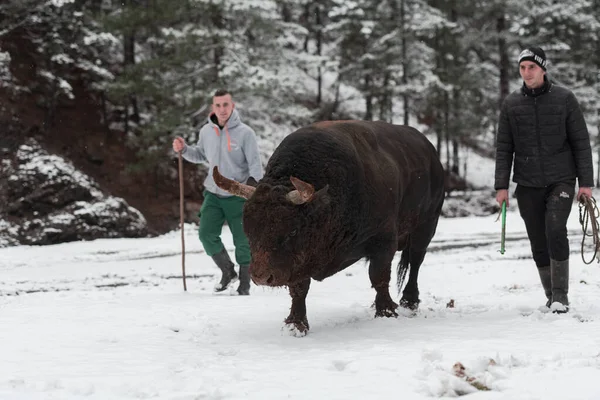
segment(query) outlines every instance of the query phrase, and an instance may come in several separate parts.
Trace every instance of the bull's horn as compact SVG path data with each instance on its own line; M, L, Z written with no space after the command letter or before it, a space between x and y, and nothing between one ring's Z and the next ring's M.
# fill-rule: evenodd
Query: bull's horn
M303 204L311 200L313 196L315 191L313 185L312 185L297 178L292 176L290 179L296 190L291 191L287 194L287 198L294 204L298 205Z
M243 184L233 180L226 178L219 173L217 165L213 169L213 178L218 187L232 194L242 198L249 199L257 188L249 185Z

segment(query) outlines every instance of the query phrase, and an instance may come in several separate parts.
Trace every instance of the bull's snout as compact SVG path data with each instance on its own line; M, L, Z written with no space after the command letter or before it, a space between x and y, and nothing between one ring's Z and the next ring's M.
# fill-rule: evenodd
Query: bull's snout
M274 280L274 275L265 269L257 268L253 263L249 269L250 275L253 282L257 285L270 286Z
M251 264L249 270L252 281L257 285L268 286L281 286L285 284L283 276L279 276L272 269L268 268L261 268L256 266L256 264Z
M253 282L258 285L269 286L271 286L273 281L274 281L274 276L271 274L264 274L266 275L259 276L255 275L251 275L252 279Z

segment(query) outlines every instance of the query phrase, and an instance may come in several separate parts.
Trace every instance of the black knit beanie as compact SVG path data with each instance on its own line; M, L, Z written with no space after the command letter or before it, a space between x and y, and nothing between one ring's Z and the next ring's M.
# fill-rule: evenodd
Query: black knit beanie
M523 61L531 61L535 63L539 66L546 72L547 59L544 51L540 47L532 46L528 47L521 52L518 58L519 65Z

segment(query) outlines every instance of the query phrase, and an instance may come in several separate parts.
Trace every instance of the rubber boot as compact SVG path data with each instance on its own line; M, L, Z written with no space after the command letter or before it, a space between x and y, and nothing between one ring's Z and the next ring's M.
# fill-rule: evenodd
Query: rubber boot
M233 283L239 279L235 271L234 266L225 248L220 252L212 256L214 261L219 268L221 270L222 274L220 282L215 285L214 290L216 292L221 292L225 290Z
M551 270L552 292L552 299L551 310L555 313L565 313L569 311L568 291L569 285L569 259L562 261L551 260Z
M240 283L239 284L237 291L239 295L249 295L250 285L249 265L240 265L239 276Z
M543 267L538 267L538 271L540 278L547 300L546 307L550 308L552 301L552 289L551 270L551 266L545 266Z

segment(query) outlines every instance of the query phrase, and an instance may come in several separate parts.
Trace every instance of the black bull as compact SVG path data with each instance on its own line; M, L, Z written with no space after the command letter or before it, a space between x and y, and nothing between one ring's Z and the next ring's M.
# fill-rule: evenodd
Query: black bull
M419 305L418 272L436 229L444 198L444 171L434 148L427 138L414 128L380 122L358 121L327 121L302 128L288 135L275 150L266 167L265 176L254 186L239 183L221 176L215 166L213 173L217 185L233 194L248 199L244 207L243 225L252 250L251 277L257 285L288 286L292 301L290 313L285 322L295 333L306 334L309 328L305 301L312 278L320 281L344 269L365 257L370 261L369 277L376 294L375 300L376 316L396 316L397 305L390 296L389 287L392 261L396 251L403 251L398 267L398 289L400 291L410 264L409 278L399 305L415 310Z

